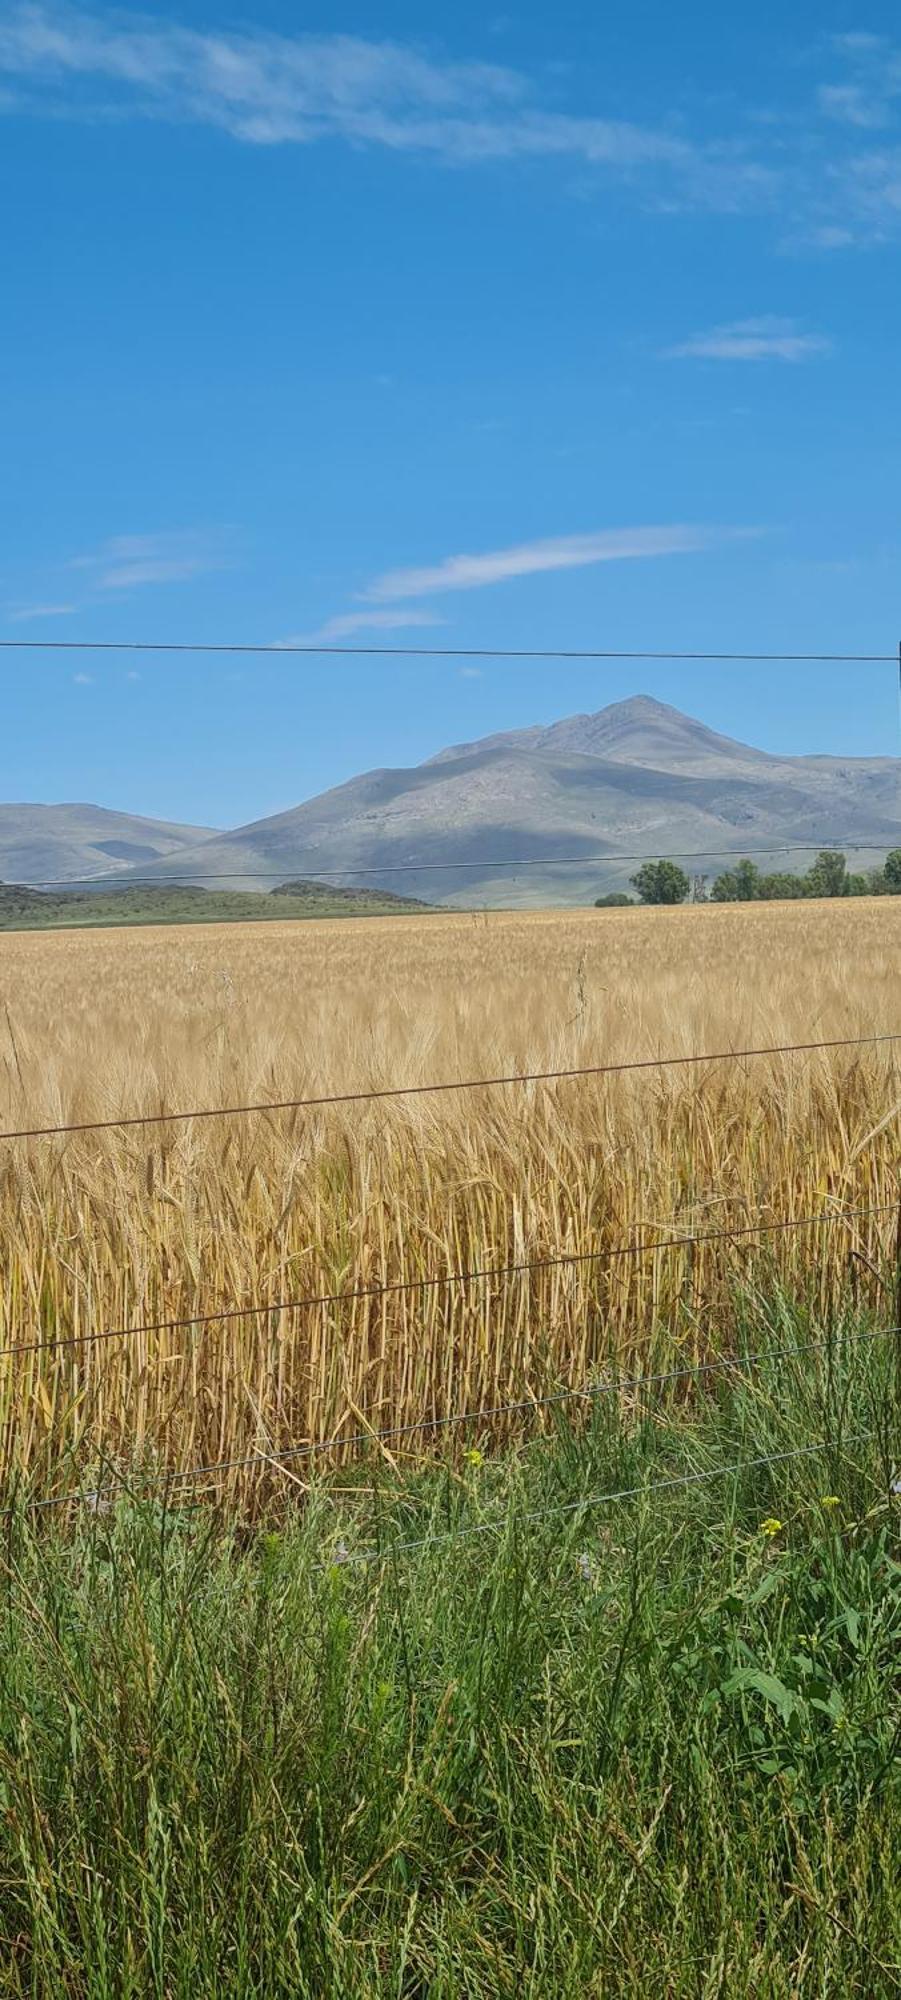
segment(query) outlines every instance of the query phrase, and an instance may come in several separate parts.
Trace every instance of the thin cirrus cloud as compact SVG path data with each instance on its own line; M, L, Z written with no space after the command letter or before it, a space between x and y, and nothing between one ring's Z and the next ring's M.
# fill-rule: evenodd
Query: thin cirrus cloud
M84 573L89 590L100 593L123 592L143 586L188 581L197 576L231 567L227 537L190 532L126 535L111 538L95 552L70 559L67 567Z
M851 83L836 85L825 85L820 88L818 96L820 107L827 117L862 130L878 129L889 122L890 113L888 104L883 97L870 95L861 85Z
M707 332L695 334L685 341L664 350L664 358L694 358L736 362L757 362L771 360L794 363L831 353L832 342L822 335L804 331L795 320L768 316L760 316L716 326Z
M431 57L410 44L337 33L282 35L262 29L206 32L154 15L131 12L91 12L76 6L21 0L0 25L0 78L4 79L7 108L78 116L133 115L219 127L236 140L255 145L302 144L333 140L472 163L532 157L586 163L631 177L638 173L664 176L666 200L729 209L765 198L773 175L731 136L699 143L665 125L596 116L542 102L527 75L514 69L476 60Z
M831 45L834 54L844 66L845 74L839 82L821 85L818 94L819 107L828 118L861 131L879 129L891 123L895 107L901 99L901 48L893 45L887 37L864 32L852 32L833 36Z
M832 37L831 50L840 68L837 78L819 86L817 106L839 143L838 158L829 161L819 189L819 206L825 210L811 236L824 248L842 248L857 242L882 243L897 236L901 218L901 147L897 141L901 119L901 47L884 35L856 31Z
M43 603L19 606L8 613L11 622L21 623L71 615L79 608L75 603Z
M66 0L10 0L0 18L0 112L96 121L130 116L218 129L240 143L258 146L339 142L478 168L491 162L528 160L589 168L616 179L638 202L662 215L694 209L722 214L767 213L777 221L786 243L805 241L826 249L882 240L901 225L901 170L896 146L866 150L866 131L891 123L901 94L901 56L886 37L862 33L832 36L808 56L829 65L828 75L799 103L774 102L742 129L688 131L676 107L655 121L597 115L576 71L568 78L546 69L540 81L510 66L425 51L420 45L342 33L279 34L260 27L221 30L186 26L159 13L66 4Z
M292 635L277 642L281 646L326 644L351 638L368 631L385 631L440 626L444 621L428 612L393 608L384 610L370 609L339 614L330 618L314 631Z
M149 534L129 534L112 537L94 551L71 557L63 564L57 580L61 585L63 575L70 586L77 575L82 590L78 601L46 600L10 606L6 615L13 624L72 616L92 603L141 588L190 582L196 577L234 567L235 537L232 530L222 529L171 531ZM49 572L45 585L50 590L55 586Z
M548 538L480 554L460 554L447 557L432 566L392 570L375 579L363 595L371 602L386 602L475 589L542 573L574 569L602 563L700 552L738 532L693 525L678 525L612 529Z

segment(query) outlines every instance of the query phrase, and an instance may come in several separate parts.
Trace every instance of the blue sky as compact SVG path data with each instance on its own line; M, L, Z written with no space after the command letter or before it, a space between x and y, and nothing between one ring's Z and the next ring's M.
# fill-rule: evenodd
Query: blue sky
M888 4L731 8L645 1L430 12L418 4L308 11L264 0L243 14L207 0L151 13L0 0L2 366L0 637L265 641L890 652L900 636L901 28ZM551 664L72 656L4 653L0 798L77 799L228 825L281 808L372 764L415 762L443 744L649 691L771 749L874 753L898 749L897 676L890 670Z

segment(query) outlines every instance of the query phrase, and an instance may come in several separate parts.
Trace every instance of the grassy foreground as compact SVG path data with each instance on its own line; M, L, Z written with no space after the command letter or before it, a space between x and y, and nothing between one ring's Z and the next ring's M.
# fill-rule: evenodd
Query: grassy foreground
M36 1996L291 1996L291 2000L504 1996L884 1996L901 1990L898 1658L901 1620L893 1341L837 1334L824 1355L777 1356L741 1375L596 1399L577 1428L562 1407L557 1432L494 1461L477 1428L425 1467L382 1454L313 1480L303 1460L269 1521L240 1531L210 1510L134 1496L65 1517L18 1510L7 1520L0 1567L0 1992ZM599 1505L600 1494L734 1465L745 1469ZM774 1347L817 1338L816 1329L776 1311L762 1332Z

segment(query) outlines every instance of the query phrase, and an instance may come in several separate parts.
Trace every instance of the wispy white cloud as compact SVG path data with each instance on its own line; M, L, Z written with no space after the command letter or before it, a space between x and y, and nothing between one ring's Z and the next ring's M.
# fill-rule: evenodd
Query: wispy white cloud
M819 108L831 119L858 129L872 129L884 126L891 121L894 108L901 99L901 48L894 47L887 37L862 32L833 36L831 45L835 56L845 72L840 81L821 85L818 94Z
M424 612L393 609L382 612L370 610L340 614L331 618L320 628L319 637L326 639L340 639L367 630L390 630L420 627L434 627L444 622L437 617Z
M237 140L257 145L308 144L330 139L475 163L529 157L585 162L626 175L658 171L665 176L667 202L677 206L686 201L728 208L761 198L771 177L733 138L699 145L677 131L617 118L589 116L540 103L527 77L512 68L478 61L431 57L415 46L342 34L283 36L262 29L226 32L188 28L158 15L94 12L56 0L19 0L0 27L0 72L25 111L64 109L67 116L138 115L217 126Z
M582 167L614 178L657 213L695 210L770 213L787 245L800 241L829 249L881 239L901 226L901 170L896 159L860 154L866 133L893 125L901 102L901 50L886 37L862 32L834 36L809 53L820 68L801 103L762 105L743 127L715 131L709 106L703 127L690 132L677 107L653 121L598 115L576 64L546 65L539 82L509 65L432 53L422 44L354 35L188 27L162 13L44 0L6 0L0 20L0 111L90 119L136 117L213 127L241 143L258 146L331 142L437 159L457 166L526 160Z
M857 155L847 166L842 182L843 226L850 240L855 241L865 238L883 240L890 232L894 233L901 222L901 145Z
M21 606L10 611L8 615L12 622L25 622L71 615L79 608L75 603L45 603Z
M740 362L772 360L794 363L829 353L833 344L824 336L803 331L795 320L769 316L760 316L717 326L707 332L695 334L685 341L665 350L665 358L696 358Z
M179 531L144 535L125 535L111 538L95 552L71 558L66 567L85 572L91 590L99 592L119 592L147 585L183 582L199 575L221 570L231 566L226 537L194 531Z
M77 672L72 677L74 684L80 686L89 686L94 684L94 676L84 672Z
M308 142L334 135L402 144L409 130L427 118L445 118L483 105L508 105L522 95L522 81L513 71L473 61L434 62L407 45L340 34L283 36L262 29L233 33L186 28L157 14L123 11L93 12L61 0L20 0L0 28L0 67L9 75L48 85L84 81L131 90L133 108L153 114L219 124L236 137L253 143Z
M330 618L314 631L296 634L275 643L283 646L327 644L351 638L367 631L390 631L411 628L439 626L445 621L427 612L392 608L383 611L372 609L338 614Z
M46 566L41 582L31 582L35 591L71 588L77 575L80 586L79 600L48 598L9 605L5 614L11 623L26 623L72 616L114 593L124 595L138 588L188 582L197 577L234 566L236 534L228 528L114 536L95 549Z
M549 538L486 553L452 555L431 566L391 570L375 580L363 595L376 603L479 588L525 576L616 561L692 553L709 548L732 532L700 526L676 525L613 529Z
M822 248L839 249L858 243L879 243L897 236L901 221L901 46L885 36L861 32L835 36L830 43L835 75L820 87L817 102L831 140L808 205L809 237ZM866 143L866 134L886 134L879 147Z
M886 102L880 97L873 98L858 84L822 85L817 96L820 106L827 116L843 123L865 129L880 128L888 121L889 111Z

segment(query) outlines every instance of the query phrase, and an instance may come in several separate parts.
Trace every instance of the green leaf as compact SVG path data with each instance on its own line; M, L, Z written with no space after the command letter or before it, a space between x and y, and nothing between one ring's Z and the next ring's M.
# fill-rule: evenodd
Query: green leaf
M788 1722L797 1706L797 1697L779 1678L758 1668L742 1668L735 1671L723 1687L724 1695L746 1692L760 1693L763 1699L775 1707L784 1722Z
M833 1687L825 1700L813 1699L812 1706L816 1709L829 1715L834 1721L844 1714L844 1703L839 1688Z
M770 1596L780 1582L780 1578L777 1570L773 1568L765 1573L756 1587L747 1598L748 1607L756 1608Z

